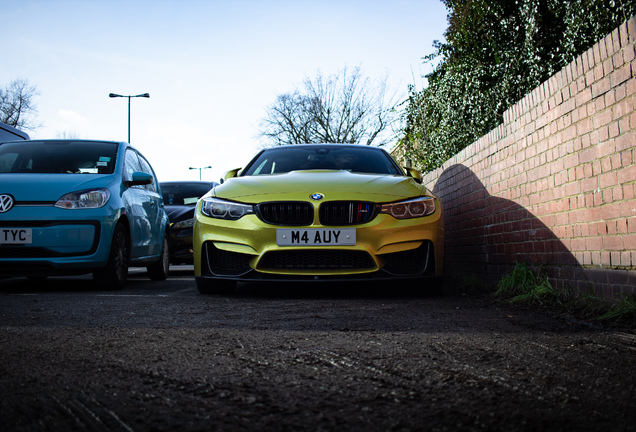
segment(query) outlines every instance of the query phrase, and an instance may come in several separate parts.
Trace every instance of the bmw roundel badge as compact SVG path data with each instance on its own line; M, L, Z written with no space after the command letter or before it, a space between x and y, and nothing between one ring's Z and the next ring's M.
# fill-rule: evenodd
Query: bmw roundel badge
M318 201L324 198L324 195L319 193L315 193L309 196L313 200Z

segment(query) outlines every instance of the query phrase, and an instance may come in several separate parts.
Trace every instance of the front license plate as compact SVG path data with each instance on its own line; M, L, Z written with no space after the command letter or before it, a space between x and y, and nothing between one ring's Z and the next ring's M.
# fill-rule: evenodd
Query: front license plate
M356 245L356 228L336 229L320 229L277 229L276 235L277 239L277 245L282 246L313 246Z
M0 244L32 244L32 229L10 228L0 228Z

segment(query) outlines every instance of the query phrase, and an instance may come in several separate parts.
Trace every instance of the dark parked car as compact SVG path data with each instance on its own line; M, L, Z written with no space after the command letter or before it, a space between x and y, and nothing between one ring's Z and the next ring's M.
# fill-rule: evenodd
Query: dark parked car
M171 227L170 244L170 262L173 264L193 264L193 259L192 240L193 232L194 210L198 199L219 184L215 182L201 181L172 181L170 182L162 182L161 187L166 211L170 220Z

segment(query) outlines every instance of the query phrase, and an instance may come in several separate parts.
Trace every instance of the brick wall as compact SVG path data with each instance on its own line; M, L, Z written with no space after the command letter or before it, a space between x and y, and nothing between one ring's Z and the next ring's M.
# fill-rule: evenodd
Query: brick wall
M439 169L425 175L424 183L440 197L445 210L446 274L473 274L488 282L496 282L519 261L543 267L554 286L576 288L603 296L613 296L622 293L636 294L636 16L538 87L505 112L502 124L449 160Z

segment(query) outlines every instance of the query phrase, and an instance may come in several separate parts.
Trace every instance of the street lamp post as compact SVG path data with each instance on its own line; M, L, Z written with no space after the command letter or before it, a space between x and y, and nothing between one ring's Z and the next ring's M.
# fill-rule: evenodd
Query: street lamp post
M201 173L203 169L209 169L213 167L211 166L207 166L205 167L189 167L190 170L199 170L199 179L201 182Z
M130 99L134 97L139 97L148 98L150 97L149 93L140 94L136 95L123 95L111 93L109 95L110 98L123 97L129 98L128 99L128 143L130 143Z

